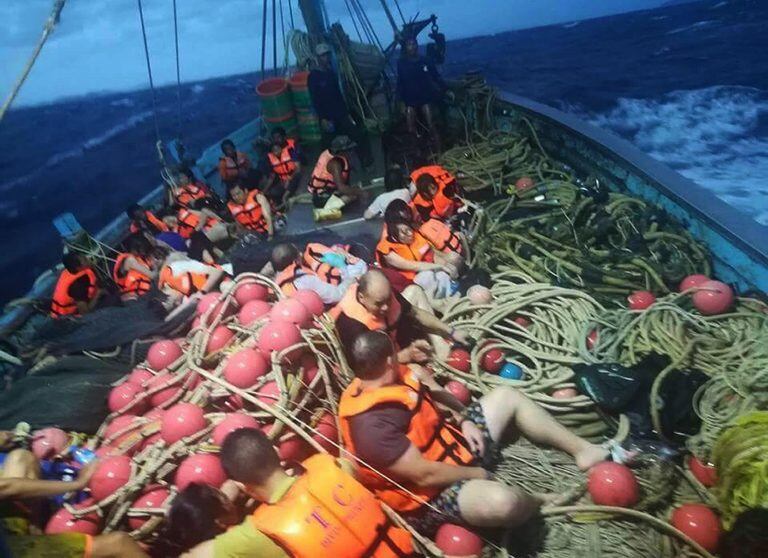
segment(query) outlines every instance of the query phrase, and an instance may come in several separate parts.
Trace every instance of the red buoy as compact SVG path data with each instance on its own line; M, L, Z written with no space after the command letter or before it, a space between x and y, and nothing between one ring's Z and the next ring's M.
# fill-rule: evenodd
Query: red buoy
M155 376L147 382L147 391L163 386L167 386L154 393L150 397L150 404L155 407L162 404L176 396L180 390L180 383L169 384L175 379L171 374L166 372Z
M460 348L452 348L447 359L446 364L462 372L469 372L471 367L471 355L467 350Z
M244 389L248 389L256 383L258 379L269 371L269 364L265 357L258 351L251 349L244 349L235 353L228 359L223 372L224 378L229 382L237 387Z
M317 360L312 353L305 353L300 360L299 365L304 371L303 383L310 385L319 372Z
M483 548L483 541L474 533L461 526L448 523L444 523L438 530L435 536L435 545L448 556L465 558L470 557L479 556Z
M242 282L236 288L234 294L235 299L241 307L252 301L266 301L269 293L268 289L263 285L251 282Z
M481 360L481 367L487 372L493 374L497 374L505 364L505 356L503 350L496 348L492 348L485 352Z
M130 481L132 459L125 455L116 455L105 459L97 464L96 469L88 484L93 498L97 501L101 501L112 494Z
M32 453L40 460L46 459L50 459L64 451L69 446L69 435L61 429L53 427L48 427L36 431L32 434L31 449Z
M118 432L124 430L132 424L137 415L131 414L125 414L116 417L108 424L104 432L104 438L106 439L111 437Z
M674 527L687 535L709 552L714 552L717 550L722 533L721 521L711 508L703 504L684 504L679 507L672 513L671 522Z
M129 382L125 382L111 389L108 398L108 407L111 412L119 412L135 402L140 394L144 391L141 387L134 383ZM146 399L142 399L130 408L132 413L141 414L147 409L148 403Z
M257 390L257 394L256 396L258 400L270 406L276 404L280 398L280 391L279 387L275 381L267 381L262 387Z
M715 466L710 463L703 463L696 456L691 455L688 459L688 465L691 472L696 479L703 485L707 487L714 486L717 482L717 472Z
M597 330L592 330L588 335L586 344L588 349L593 349L596 344L598 340L598 334Z
M555 390L551 393L551 396L556 399L568 399L576 397L580 394L578 392L575 388L565 387L567 388L562 388Z
M206 484L215 488L219 488L226 479L226 475L222 467L219 457L217 455L200 453L191 455L182 462L177 470L175 477L175 482L180 492L193 483Z
M268 302L261 300L253 300L246 303L240 310L238 314L238 322L242 325L247 326L268 315L271 310L271 306Z
M281 461L286 461L290 462L303 460L311 453L311 449L307 442L297 435L292 435L280 441L277 447L277 452Z
M686 277L682 280L679 286L678 291L683 292L693 288L697 288L705 283L710 280L707 276L700 274L694 274Z
M627 297L629 308L633 310L642 310L646 309L655 303L656 297L650 291L636 291Z
M218 325L212 332L207 344L206 351L209 354L217 351L223 348L231 341L234 336L234 332L224 325Z
M333 415L328 412L324 412L320 417L314 427L317 432L312 435L313 439L330 454L337 455L339 451L337 447L339 443L337 426ZM327 440L329 439L336 443L335 445Z
M469 390L466 385L460 382L455 380L451 380L444 385L445 389L450 393L465 406L469 404L471 400L471 394Z
M221 446L228 435L238 429L243 428L258 428L259 424L257 420L251 416L241 413L231 413L226 415L222 421L213 429L212 438L214 444Z
M270 321L260 330L258 341L259 348L264 355L269 355L273 351L281 351L289 347L300 343L302 339L301 334L295 324L282 321Z
M214 291L204 294L198 301L196 308L196 315L201 316L204 314L210 309L218 304L219 308L213 309L211 318L215 316L220 308L219 300L222 294L218 291ZM209 317L209 322L212 320Z
M160 485L154 484L146 487L138 498L134 502L132 507L140 509L151 508L161 508L170 495L170 491L166 488ZM139 529L149 520L149 516L145 517L128 517L128 524L131 529Z
M467 296L470 302L475 305L484 305L491 304L493 300L493 296L491 290L484 286L480 285L472 285L467 291Z
M533 187L535 183L532 178L525 176L527 177L522 177L517 180L515 184L516 189L518 192L527 190Z
M693 304L701 314L708 315L716 315L724 313L732 307L734 302L734 293L730 286L719 281L712 280L704 283L699 286L700 289L692 295Z
M165 368L180 358L183 353L182 349L179 344L172 340L162 340L154 343L150 346L147 357L147 361L150 367L155 370L160 370Z
M189 403L178 403L167 410L163 416L161 423L161 436L168 444L172 444L205 428L206 422L202 408L196 405Z
M617 463L607 461L598 464L590 469L588 477L588 489L594 503L600 505L626 507L632 507L639 499L639 487L635 475L627 466Z
M298 289L292 296L292 298L302 303L312 316L318 316L322 315L325 309L325 305L321 297L314 291L306 289Z
M270 313L270 320L275 323L280 322L286 322L290 324L294 324L301 328L308 327L312 321L312 317L308 309L297 299L283 299L274 305Z
M135 368L128 376L126 381L134 384L138 386L143 388L145 383L155 376L149 370L142 368Z
M100 531L100 519L97 513L93 512L80 517L76 518L65 508L60 508L49 520L45 528L45 535L54 535L64 533L80 533L90 535L97 535ZM88 508L95 503L94 499L88 498L73 506L76 510Z

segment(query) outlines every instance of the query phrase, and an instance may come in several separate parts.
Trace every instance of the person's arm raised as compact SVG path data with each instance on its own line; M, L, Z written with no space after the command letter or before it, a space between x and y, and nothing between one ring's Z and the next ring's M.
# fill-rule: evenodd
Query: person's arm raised
M480 467L471 467L454 465L425 459L415 445L411 444L404 454L388 468L388 472L399 478L409 481L420 487L425 488L433 487L438 488L446 487L458 481L476 479L484 480L488 478L488 472Z

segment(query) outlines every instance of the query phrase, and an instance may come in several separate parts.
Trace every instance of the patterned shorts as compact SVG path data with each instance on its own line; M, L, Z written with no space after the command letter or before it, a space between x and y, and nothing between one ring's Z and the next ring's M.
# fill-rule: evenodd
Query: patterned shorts
M446 522L463 523L459 507L458 498L460 490L467 481L463 480L452 484L429 501L429 505L413 512L403 514L404 519L419 532L426 536L432 536L439 526ZM499 462L500 450L492 438L488 429L486 419L479 401L474 401L465 409L465 418L476 424L483 433L485 450L483 455L476 456L478 465L490 470Z

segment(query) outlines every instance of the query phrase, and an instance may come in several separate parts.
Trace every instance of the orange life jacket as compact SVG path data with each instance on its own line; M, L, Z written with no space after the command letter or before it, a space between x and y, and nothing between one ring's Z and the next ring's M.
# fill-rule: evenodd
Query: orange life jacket
M268 232L267 223L263 213L263 209L257 198L259 190L252 190L247 194L246 201L242 204L237 204L231 200L227 204L228 208L235 220L248 230L259 232Z
M146 209L145 214L147 219L149 223L157 229L157 232L168 232L169 228L164 222L157 217L150 211ZM131 221L129 228L130 232L134 234L141 231L141 226L135 221Z
M387 263L384 256L392 252L396 253L405 259L417 262L426 261L432 261L433 257L431 245L419 232L414 230L414 239L411 244L406 244L392 241L389 236L383 236L377 245L376 250L376 259L380 266L395 270L405 277L409 281L413 281L417 273L416 271L404 270L395 267Z
M127 271L122 270L123 263L129 258L133 258L146 267L151 269L151 264L146 258L129 253L120 253L116 259L113 270L113 279L122 296L140 296L148 292L151 288L151 278L144 274L132 269Z
M71 285L83 276L87 276L90 282L87 293L89 303L96 296L97 288L97 277L93 270L89 268L85 268L75 273L71 273L65 268L61 273L57 281L54 291L51 304L50 317L54 318L58 318L62 316L80 316L75 299L71 297L68 291Z
M175 198L177 203L182 206L188 207L193 201L207 197L207 189L203 183L194 183L190 182L177 190Z
M345 449L356 455L350 429L349 419L379 405L396 403L403 404L411 413L411 419L406 435L427 460L457 465L467 465L473 462L474 458L465 439L458 428L446 422L434 404L428 389L419 382L411 372L401 370L401 383L370 390L364 390L359 379L354 379L342 394L339 406L340 429ZM361 466L358 477L362 484L374 492L378 498L398 512L406 512L416 510L443 490L438 487L420 487L405 480L396 479L408 492L388 481L371 469Z
M178 234L184 238L189 239L196 229L200 219L197 213L192 210L183 207L179 209L177 216L178 220ZM218 218L212 217L208 217L203 228L204 231L208 231L214 226L221 222Z
M295 141L292 139L287 139L287 145L283 147L279 157L274 155L271 151L268 154L268 159L273 170L281 180L286 181L292 177L297 168L297 166L291 154L291 150L295 149Z
M462 246L460 238L451 229L446 223L437 219L429 219L419 227L419 232L432 246L436 250L440 252L451 252L462 253Z
M339 285L342 281L342 275L341 270L323 261L323 257L329 253L339 253L339 251L319 243L308 243L306 246L302 256L302 262L304 266L312 270L321 280L332 285ZM358 262L358 259L348 254L344 254L345 260L348 264L354 264Z
M435 218L445 220L453 216L461 205L460 201L446 194L446 188L450 186L455 188L456 181L454 176L440 165L432 165L419 168L411 173L411 179L415 183L422 174L429 174L434 178L438 188L432 200L428 200L417 192L412 200L411 205L425 221L431 218Z
M350 165L346 157L339 155L333 155L329 150L325 150L320 155L311 176L308 187L309 192L315 195L321 195L332 194L338 189L338 185L334 181L333 175L327 169L328 164L332 159L337 158L342 161L342 170L341 175L345 183L349 181L350 171Z
M178 276L174 275L170 266L166 264L161 270L158 280L158 288L162 289L166 286L185 296L189 296L201 290L205 285L208 280L207 274L186 272Z
M239 177L239 170L243 168L247 170L251 168L251 163L248 157L243 152L237 151L236 154L236 160L226 156L220 156L218 168L221 179L225 182L235 180Z
M295 284L295 280L302 276L309 275L314 275L314 272L310 269L300 266L295 263L292 263L276 275L275 281L285 295L291 297L297 290Z
M364 325L370 330L377 330L386 332L395 343L397 326L402 314L402 307L393 293L390 298L387 314L383 319L376 316L371 313L358 301L357 296L358 285L354 284L348 289L344 296L338 304L330 310L331 317L336 321L343 314L358 321Z
M394 525L383 511L379 502L362 484L340 469L330 455L321 454L310 457L302 463L304 471L277 503L259 505L250 517L255 528L271 539L293 558L315 558L322 555L334 558L402 558L414 555L411 537L407 531Z

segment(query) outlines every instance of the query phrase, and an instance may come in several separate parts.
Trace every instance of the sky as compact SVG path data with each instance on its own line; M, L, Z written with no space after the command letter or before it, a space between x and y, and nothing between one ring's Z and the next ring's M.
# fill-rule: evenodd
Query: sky
M147 87L148 82L136 0L68 0L58 26L42 52L17 100L17 106L47 103L60 98L96 92L133 90ZM261 2L257 0L177 0L179 24L182 82L255 71L261 67ZM399 0L406 19L437 13L441 29L450 40L542 25L567 22L659 6L667 0ZM53 5L53 0L1 0L0 9L0 98L6 96L29 57ZM175 83L175 69L172 0L143 0L153 74L156 85ZM360 0L382 41L388 43L393 35L378 0ZM348 33L354 32L343 0L325 0L330 22L341 21ZM289 27L288 2L292 3L298 25L297 0L278 0L284 5L285 25Z

